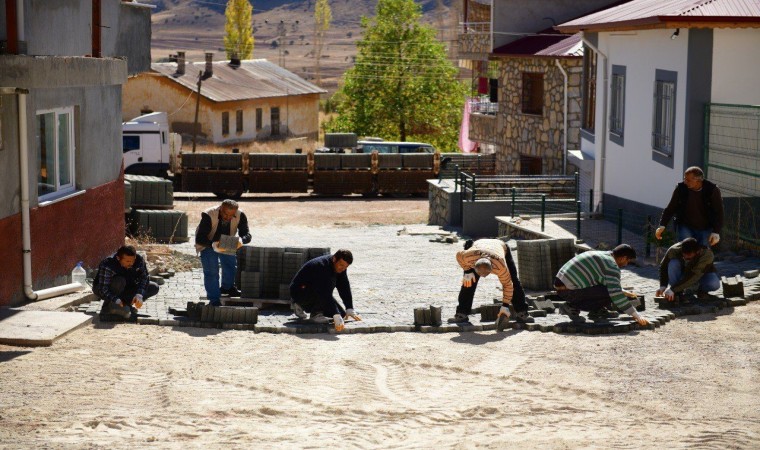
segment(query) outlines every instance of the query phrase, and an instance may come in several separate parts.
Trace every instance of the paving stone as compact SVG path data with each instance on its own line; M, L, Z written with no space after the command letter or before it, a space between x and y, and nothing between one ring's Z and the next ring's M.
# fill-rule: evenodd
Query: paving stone
M745 278L751 279L760 276L760 270L756 270L743 271L745 272L743 274Z
M738 277L722 277L722 287L723 297L727 298L736 297L744 297L744 284Z
M435 326L439 326L442 325L442 307L430 305L431 317L431 325Z
M538 296L536 297L528 297L528 302L534 307L538 310L543 310L549 313L554 313L556 309L554 303L550 300L549 300L544 296Z
M178 326L178 321L174 319L160 319L158 324L161 326Z
M139 317L137 318L137 322L138 324L147 325L159 325L159 321L157 318L147 317Z
M547 317L547 311L542 309L538 309L536 310L529 310L528 313L531 317L537 318L542 317Z

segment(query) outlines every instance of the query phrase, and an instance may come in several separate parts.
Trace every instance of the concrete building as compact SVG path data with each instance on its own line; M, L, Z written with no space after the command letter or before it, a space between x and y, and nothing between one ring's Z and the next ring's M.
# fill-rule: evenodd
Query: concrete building
M206 62L194 63L185 61L184 52L178 52L176 63L153 63L149 72L143 73L129 79L123 91L123 117L125 121L147 112L162 111L169 113L171 131L187 135L193 135L198 84L201 78L200 100L197 132L199 137L216 144L230 144L265 139L280 139L295 137L317 138L319 129L318 119L319 99L326 91L304 80L293 73L263 59L213 62L211 53L206 53Z
M115 0L71 0L64 2L40 2L32 0L0 0L0 91L0 233L3 237L0 258L3 262L3 275L0 279L0 305L16 305L27 299L35 300L57 295L78 261L92 268L124 242L124 187L121 171L121 89L129 74L148 69L150 58L150 6Z
M563 36L550 28L554 24L574 18L608 5L611 0L589 0L577 1L557 0L537 2L526 0L463 0L464 21L458 35L459 64L472 69L479 96L472 104L470 120L469 138L480 143L483 151L496 153L496 170L498 174L564 174L567 170L567 151L578 149L580 144L580 100L582 64L582 47L579 36Z
M691 0L635 0L556 26L558 30L567 33L582 33L587 50L584 56L581 145L580 159L592 162L596 209L610 216L620 208L632 216L658 218L687 167L697 165L706 169L707 177L721 187L726 207L726 224L748 235L744 239L759 245L758 218L760 191L760 107L760 60L757 56L760 45L760 3L750 0L718 0L699 2Z

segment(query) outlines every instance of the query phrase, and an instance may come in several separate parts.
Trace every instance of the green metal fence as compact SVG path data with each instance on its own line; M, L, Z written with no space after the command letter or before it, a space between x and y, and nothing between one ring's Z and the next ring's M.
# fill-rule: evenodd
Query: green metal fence
M724 199L725 217L724 234L755 245L760 245L760 106L721 104L712 103L705 106L705 125L704 156L706 177L720 187Z

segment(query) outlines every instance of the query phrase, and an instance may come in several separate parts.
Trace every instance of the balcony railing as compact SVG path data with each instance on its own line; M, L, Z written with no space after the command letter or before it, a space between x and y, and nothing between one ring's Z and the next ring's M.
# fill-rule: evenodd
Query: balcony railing
M494 103L487 99L483 100L470 100L470 108L472 113L495 115L498 111L498 103Z
M490 22L460 22L460 34L486 34L490 35L491 31Z

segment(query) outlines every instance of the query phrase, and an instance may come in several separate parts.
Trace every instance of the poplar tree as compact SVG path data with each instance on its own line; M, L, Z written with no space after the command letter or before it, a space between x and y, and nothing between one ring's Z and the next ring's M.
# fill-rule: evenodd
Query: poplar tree
M228 59L236 58L243 59L250 59L253 53L254 43L252 24L252 17L253 7L249 0L228 0L225 12L225 19L226 17L224 42L226 54Z
M328 3L328 0L317 0L315 6L315 11L314 15L315 21L315 49L314 53L315 59L315 72L316 82L319 86L321 82L321 76L320 69L321 57L325 39L326 32L330 27L332 16L331 9Z

